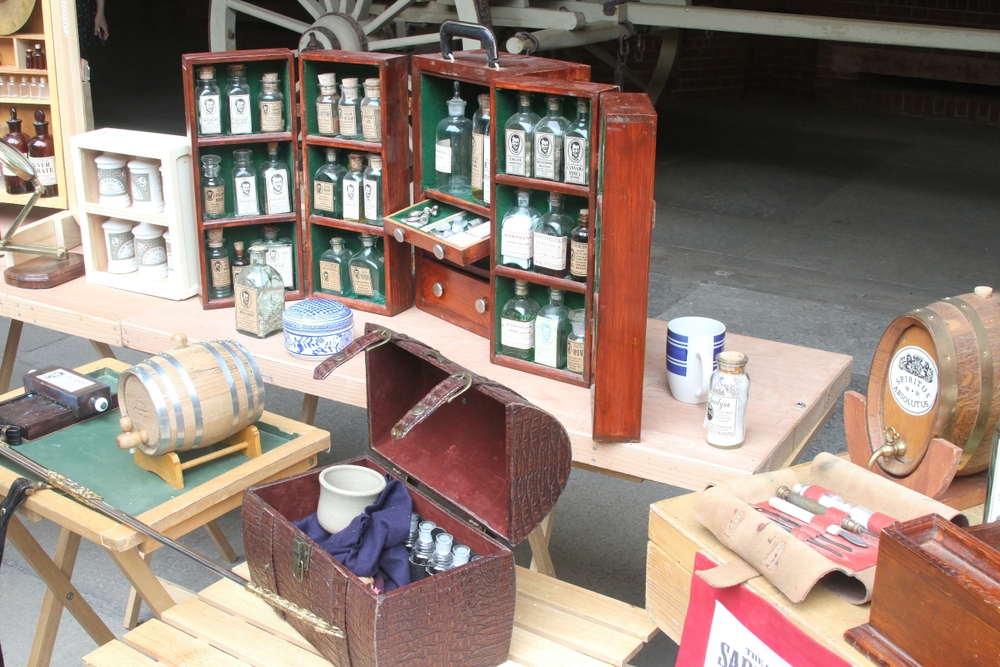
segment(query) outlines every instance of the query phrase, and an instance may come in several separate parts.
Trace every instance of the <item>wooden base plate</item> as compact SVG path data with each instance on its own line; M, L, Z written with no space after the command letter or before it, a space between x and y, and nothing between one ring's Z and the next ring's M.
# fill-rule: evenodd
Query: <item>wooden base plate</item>
M84 259L82 254L70 252L66 259L57 259L49 257L40 257L7 268L4 273L4 280L8 285L28 289L46 289L60 285L85 275Z

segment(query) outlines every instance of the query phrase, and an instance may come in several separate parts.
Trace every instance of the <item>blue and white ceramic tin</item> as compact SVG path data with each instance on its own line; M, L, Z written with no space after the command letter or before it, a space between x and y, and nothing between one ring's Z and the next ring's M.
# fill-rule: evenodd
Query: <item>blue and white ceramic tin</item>
M354 339L352 311L346 306L336 301L324 299L310 299L294 303L284 311L283 322L285 345L288 352L297 358L309 361L317 361L322 360L338 352L348 345Z

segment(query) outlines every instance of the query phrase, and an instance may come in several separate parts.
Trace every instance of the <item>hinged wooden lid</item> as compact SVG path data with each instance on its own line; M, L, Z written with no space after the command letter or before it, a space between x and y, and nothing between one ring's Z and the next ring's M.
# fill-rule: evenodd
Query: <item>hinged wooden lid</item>
M507 388L468 371L421 342L369 323L364 337L351 344L333 364L339 365L365 347L370 446L374 451L421 484L445 498L510 544L519 543L551 512L567 482L573 461L568 433L556 419ZM317 369L316 377L325 377L333 367Z

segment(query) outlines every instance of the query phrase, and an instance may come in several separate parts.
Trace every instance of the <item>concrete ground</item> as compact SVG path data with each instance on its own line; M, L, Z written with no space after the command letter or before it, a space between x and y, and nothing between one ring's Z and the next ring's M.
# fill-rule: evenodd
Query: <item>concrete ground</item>
M997 281L995 220L1000 209L1000 137L994 128L865 115L782 98L759 98L741 101L676 104L664 110L656 180L657 222L653 237L649 315L661 319L692 314L716 317L738 333L851 354L855 359L852 387L864 391L873 350L889 321L911 308ZM637 605L644 605L646 530L649 504L684 491L652 482L637 484L575 469L558 508L551 549L558 577ZM44 586L17 551L10 548L0 576L0 635L9 665L25 665ZM106 555L85 541L78 559L74 581L112 630L119 634L128 586ZM14 378L31 368L56 361L72 367L94 359L88 342L26 325ZM321 400L316 425L335 432L332 450L323 460L330 463L362 451L366 442L363 410ZM163 549L153 557L154 571L195 591L213 581L211 574ZM65 618L61 628L52 665L73 665L95 646L71 618ZM842 413L838 409L804 456L809 461L820 451L844 451ZM632 661L637 667L673 665L678 648L661 634ZM268 409L291 417L298 414L301 395L269 387ZM57 534L45 521L29 528L51 553ZM224 529L240 553L239 516L235 511L221 520ZM215 555L205 532L194 533L183 541L206 554ZM524 544L515 550L519 563L527 564L531 554ZM116 350L128 362L142 358L135 352Z

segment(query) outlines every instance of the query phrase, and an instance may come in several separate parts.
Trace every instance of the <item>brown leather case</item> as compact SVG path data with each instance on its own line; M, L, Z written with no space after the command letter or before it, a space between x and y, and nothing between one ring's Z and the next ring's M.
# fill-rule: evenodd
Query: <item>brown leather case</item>
M288 619L325 657L342 667L465 665L491 667L507 660L513 628L516 581L513 555L501 539L513 545L523 540L554 507L572 469L569 437L557 420L507 388L467 371L420 342L368 323L368 333L318 367L314 377L321 379L362 350L366 350L370 445L376 458L365 457L349 461L407 479L416 512L444 528L482 557L466 565L379 595L290 524L316 511L320 469L249 489L243 500L243 536L252 580L319 615L345 632L345 638L321 634L306 622ZM448 510L416 486L447 498L458 510Z

